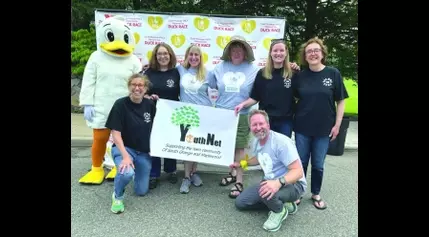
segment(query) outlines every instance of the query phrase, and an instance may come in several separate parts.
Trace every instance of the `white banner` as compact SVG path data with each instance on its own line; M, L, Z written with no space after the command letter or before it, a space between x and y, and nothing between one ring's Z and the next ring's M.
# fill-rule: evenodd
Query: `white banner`
M230 17L226 16L222 17L207 16L191 14L186 15L180 14L155 14L132 12L122 12L98 10L95 13L95 20L96 26L106 18L116 15L123 15L131 29L138 34L138 42L134 53L143 62L148 62L152 54L152 50L159 42L164 42L172 46L179 63L183 62L186 49L191 43L199 45L203 51L203 61L210 70L219 62L225 46L233 35L242 35L246 39L253 49L255 57L255 65L263 67L266 61L270 44L272 39L284 38L284 32L286 21L284 18L274 18Z
M234 111L206 106L197 105L163 99L159 99L157 103L157 111L154 120L151 136L151 140L150 144L151 150L151 156L198 162L201 163L228 166L233 163L235 150L235 145L236 131L238 123L238 116L235 116Z

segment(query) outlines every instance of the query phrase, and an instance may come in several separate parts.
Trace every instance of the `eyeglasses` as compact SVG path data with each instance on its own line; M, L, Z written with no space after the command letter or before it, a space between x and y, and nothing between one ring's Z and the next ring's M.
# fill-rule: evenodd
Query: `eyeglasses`
M140 88L144 87L144 84L140 84L132 83L131 86L134 87L140 87Z
M316 48L314 49L310 49L306 51L306 54L318 53L322 51L321 50L320 48Z

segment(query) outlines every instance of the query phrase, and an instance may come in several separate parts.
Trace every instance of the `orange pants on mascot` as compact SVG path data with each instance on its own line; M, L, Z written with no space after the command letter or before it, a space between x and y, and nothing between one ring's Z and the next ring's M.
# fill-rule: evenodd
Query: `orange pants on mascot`
M88 126L93 129L92 160L92 168L78 181L83 184L101 184L104 179L113 179L116 175L116 170L115 166L105 177L103 166L102 166L107 144L111 131L105 127L106 120L113 105L117 99L128 95L128 89L127 82L130 76L142 70L142 64L138 58L134 54L134 49L140 38L137 33L133 33L125 21L123 16L116 15L112 17L107 18L97 26L97 39L98 47L97 51L93 52L87 62L82 80L82 85L80 95L80 105L84 107L84 117Z

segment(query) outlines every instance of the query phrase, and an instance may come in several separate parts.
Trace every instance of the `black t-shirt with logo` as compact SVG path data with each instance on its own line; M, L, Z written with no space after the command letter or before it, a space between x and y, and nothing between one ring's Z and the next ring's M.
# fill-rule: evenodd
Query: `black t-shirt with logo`
M295 79L295 75L291 78L283 78L283 68L279 69L274 69L272 72L272 79L266 79L263 75L263 69L260 69L257 74L250 96L253 99L259 102L259 109L266 111L270 118L292 119L293 117L295 105L295 100L293 94L293 88Z
M152 86L147 93L149 95L155 94L159 96L159 98L163 99L167 99L175 101L179 101L180 87L179 80L180 82L180 75L177 69L178 68L174 68L166 71L159 71L153 70L150 68L143 73L148 76L149 79L152 84Z
M150 152L150 137L154 118L156 111L155 103L152 100L144 98L142 102L138 104L131 101L131 100L128 96L119 99L115 102L110 112L106 122L106 126L107 128L121 132L121 136L124 144L124 146L134 149L137 151L148 153Z
M295 113L295 123L294 128L295 132L308 136L328 136L332 128L335 124L336 118L336 102L348 98L348 94L345 88L342 77L338 69L327 66L324 69L318 72L314 72L306 68L297 74L296 81L294 85L294 92L295 96L298 100Z

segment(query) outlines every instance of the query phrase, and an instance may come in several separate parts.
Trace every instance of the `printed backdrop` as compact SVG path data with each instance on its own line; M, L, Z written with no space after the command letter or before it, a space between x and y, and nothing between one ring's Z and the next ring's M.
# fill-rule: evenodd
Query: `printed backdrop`
M197 15L151 14L143 13L121 12L113 12L96 10L95 13L95 21L96 26L106 18L116 15L121 15L125 17L127 23L138 35L139 41L136 47L135 52L142 62L148 62L152 54L152 50L159 42L165 42L171 45L177 57L179 63L183 61L186 48L191 44L196 44L202 48L203 52L203 60L206 66L210 69L219 62L225 46L233 35L242 35L246 39L253 49L256 61L254 63L260 67L264 67L267 57L271 39L283 38L286 21L281 18L257 18L217 17L213 17Z

